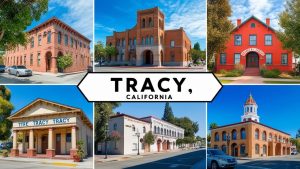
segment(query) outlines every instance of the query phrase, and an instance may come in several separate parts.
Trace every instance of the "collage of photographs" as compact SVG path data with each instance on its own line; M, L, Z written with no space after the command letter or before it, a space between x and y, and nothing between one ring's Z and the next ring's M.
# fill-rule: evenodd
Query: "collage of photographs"
M188 169L219 169L224 168L247 169L300 169L300 111L298 97L300 93L300 0L125 0L0 0L0 169ZM185 101L181 102L169 101L140 102L130 101L113 102L103 101L89 102L78 86L86 75L94 73L205 73L212 72L221 84L222 88L211 102Z

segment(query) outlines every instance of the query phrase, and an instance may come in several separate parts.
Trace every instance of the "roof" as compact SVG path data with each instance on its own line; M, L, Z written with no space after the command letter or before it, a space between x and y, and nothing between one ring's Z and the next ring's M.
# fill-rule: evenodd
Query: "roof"
M67 24L56 17L53 17L40 24L28 31L27 32L29 33L33 31L37 30L41 27L50 23L56 23L62 25L68 29L72 32L73 32L79 36L80 37L88 41L89 42L90 42L92 41L77 31Z
M153 118L157 120L162 121L169 124L170 125L174 126L178 128L180 128L184 130L184 129L178 126L166 121L161 119L154 116L146 116L148 117L144 117L140 119Z
M272 27L268 25L264 22L259 19L253 15L247 19L241 23L241 24L236 26L232 31L233 32L237 30L245 24L252 19L256 20L257 21L269 29L275 32L276 32L276 30L272 28Z
M213 129L210 130L222 129L221 128L233 126L243 124L250 123L254 123L268 128L279 132L283 133L287 135L291 135L290 134L274 128L261 123L256 122L256 121L251 120L249 121L248 121L236 123L231 124L227 125L219 126Z
M253 97L252 96L251 92L248 98L245 103L245 105L257 105Z
M117 114L109 117L111 118L109 119L121 117L126 117L134 119L140 121L147 123L149 123L149 122L136 117L132 116L122 113L121 114Z

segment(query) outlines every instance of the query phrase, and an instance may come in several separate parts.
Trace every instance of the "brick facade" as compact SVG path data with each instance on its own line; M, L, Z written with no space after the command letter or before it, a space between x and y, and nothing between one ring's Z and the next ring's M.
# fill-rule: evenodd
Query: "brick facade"
M145 65L154 66L187 66L190 60L188 52L191 48L191 42L182 27L178 29L174 30L165 30L164 22L165 18L164 14L163 14L158 7L150 9L142 10L137 12L137 24L131 29L127 30L123 32L113 32L113 36L108 36L106 39L106 45L115 46L118 52L116 56L109 56L108 62L112 65L130 65L141 66Z
M56 61L57 57L67 54L69 54L72 56L73 62L72 66L65 69L64 72L73 72L82 71L86 70L90 63L90 40L82 35L78 32L63 22L58 19L54 17L39 25L27 32L29 39L29 43L25 46L19 46L15 49L10 51L6 51L4 57L6 66L19 65L23 65L30 69L34 71L41 72L52 72L54 73L63 71L57 68L57 63Z

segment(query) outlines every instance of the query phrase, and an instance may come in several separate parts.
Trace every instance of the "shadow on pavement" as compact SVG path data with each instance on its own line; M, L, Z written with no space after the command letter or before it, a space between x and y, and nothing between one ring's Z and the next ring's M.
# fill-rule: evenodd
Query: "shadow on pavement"
M0 73L0 83L7 84L39 84L42 82L36 82L31 80L27 78L26 79L22 78L18 79L18 77L14 77L12 74L10 78L2 76L1 75Z
M204 150L199 150L201 151L197 151L184 154L167 158L161 160L153 161L139 165L131 167L123 168L126 169L165 169L169 168L184 169L189 169L193 167L195 168L196 164L198 166L202 166L199 168L197 167L197 169L206 169L205 164L206 151Z
M237 169L272 169L300 169L300 161L284 160L256 160L258 161L253 161L244 163L242 164L238 164L238 165Z

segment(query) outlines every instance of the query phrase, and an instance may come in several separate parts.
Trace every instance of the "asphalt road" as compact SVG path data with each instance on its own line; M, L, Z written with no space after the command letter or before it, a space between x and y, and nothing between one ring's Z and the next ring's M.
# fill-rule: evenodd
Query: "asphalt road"
M3 169L71 169L71 167L61 167L50 165L48 165L37 163L28 162L14 161L0 160L0 168Z
M8 73L0 73L0 84L78 84L85 75L86 73L84 72L82 73L73 74L65 75L58 75L47 73L34 73L33 76L27 77L17 77L13 75L9 75Z
M192 150L188 151L185 151L168 153L156 154L149 155L141 158L127 160L125 161L101 162L96 162L95 165L95 169L170 169L168 168L177 169L192 169L190 168L199 169L205 169L205 163L206 151L204 150Z
M96 72L205 72L206 68L206 66L202 66L198 68L168 68L144 67L95 67L94 70Z

